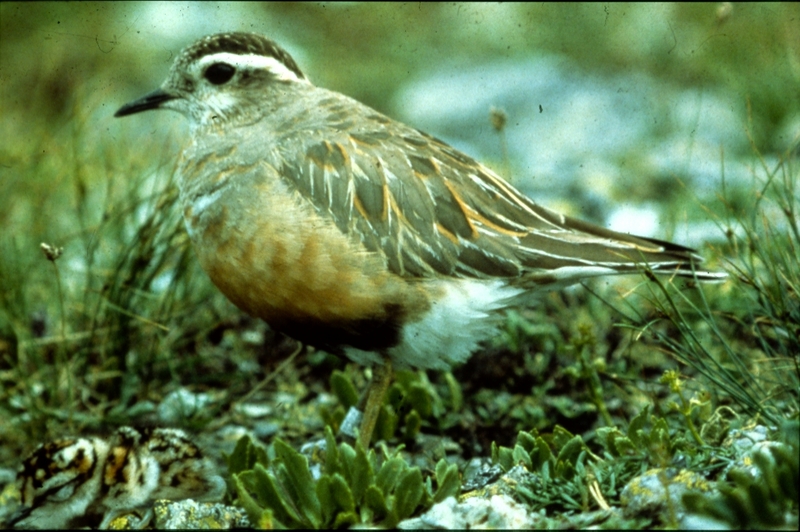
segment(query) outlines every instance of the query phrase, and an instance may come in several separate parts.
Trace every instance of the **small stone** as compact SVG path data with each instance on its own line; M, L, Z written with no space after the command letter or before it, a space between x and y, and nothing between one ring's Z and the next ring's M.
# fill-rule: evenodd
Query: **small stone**
M158 406L157 411L158 418L163 424L174 425L191 418L202 412L211 401L210 395L203 393L194 393L184 388L181 388L168 394Z
M620 499L624 514L627 518L642 515L662 514L664 522L672 522L682 519L686 512L682 500L683 494L689 491L708 492L712 490L711 484L698 474L688 470L662 469L651 469L630 481L621 492ZM669 511L674 511L674 515L665 515Z
M495 495L488 499L471 498L458 503L454 497L450 497L435 505L427 512L419 517L402 521L398 526L399 529L519 529L531 528L534 524L534 520L525 507L517 503L510 497L506 495Z
M222 529L247 528L251 527L244 510L219 503L198 503L191 499L176 502L164 500L156 502L154 508L155 520L154 524L156 529Z

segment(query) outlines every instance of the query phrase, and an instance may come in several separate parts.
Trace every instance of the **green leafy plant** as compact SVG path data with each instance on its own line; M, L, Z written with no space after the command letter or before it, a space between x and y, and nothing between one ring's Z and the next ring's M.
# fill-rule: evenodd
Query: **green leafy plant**
M587 479L591 476L587 470L587 459L597 459L589 450L581 437L572 434L557 425L552 434L547 437L541 436L534 430L527 432L519 432L514 448L492 445L492 460L507 472L518 465L535 474L525 477L525 480L517 485L517 494L535 509L556 505L565 508L580 509L586 506L585 502L589 496Z
M637 456L646 457L651 465L656 465L660 466L666 464L676 452L687 448L687 443L684 438L673 435L665 417L650 414L650 406L648 405L631 421L625 434L614 427L605 427L597 429L597 439L610 457L619 458Z
M378 459L373 449L367 453L359 443L355 448L343 442L337 446L330 427L326 427L324 451L320 453L321 463L309 468L309 460L280 439L276 439L273 445L274 457L270 458L265 450L257 446L247 437L242 438L228 461L237 502L244 509L255 526L265 528L279 527L296 528L336 528L361 523L368 523L390 528L394 527L402 520L460 491L460 481L457 467L443 459L438 462L433 476L437 487L433 488L431 478L424 479L421 469L409 466L397 451L391 455L384 447L382 459Z
M462 408L463 402L460 386L450 373L445 374L446 396L442 397L423 371L403 371L396 372L394 380L387 393L375 430L375 439L388 441L396 437L403 441L412 441L425 425L445 428ZM325 422L335 430L339 428L348 408L356 406L358 399L358 394L351 378L344 372L335 369L330 378L330 385L340 404L334 411L323 411L322 415Z
M733 401L751 416L759 415L777 426L788 412L797 412L800 407L800 311L800 195L796 190L800 169L797 159L797 141L775 162L768 162L751 140L752 148L757 157L753 175L755 189L745 200L731 200L723 178L722 200L728 219L720 223L727 238L731 257L726 260L729 279L719 288L698 286L686 291L656 276L651 277L649 301L658 313L655 317L635 312L637 316L628 318L642 336L651 338L679 361L694 369L705 380L716 395ZM680 410L688 414L691 406L683 403ZM676 381L668 383L675 390ZM692 436L700 440L695 430Z
M632 419L625 433L615 427L597 428L595 440L603 449L602 456L593 453L580 435L573 434L557 425L550 435L541 435L535 430L520 432L513 449L492 444L492 458L506 473L519 465L532 474L525 476L517 486L517 494L535 509L549 507L587 511L593 498L602 508L606 503L604 497L616 498L620 488L648 465L662 467L669 463L673 456L680 451L695 454L686 438L675 435L675 429L669 426L666 418L651 414L649 405ZM704 454L695 460L697 467L706 459Z

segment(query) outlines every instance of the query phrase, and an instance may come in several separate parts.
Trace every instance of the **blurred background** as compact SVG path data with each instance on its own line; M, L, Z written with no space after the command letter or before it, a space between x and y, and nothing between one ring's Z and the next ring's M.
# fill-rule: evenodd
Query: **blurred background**
M32 163L63 164L55 150L30 150L44 140L69 144L66 135L80 124L91 143L142 152L148 143L180 149L183 119L166 113L116 121L111 115L120 105L155 88L164 78L177 52L200 36L221 31L253 31L268 35L288 50L315 84L345 93L393 117L436 135L489 165L539 202L619 230L679 240L695 247L714 235L705 215L683 200L696 196L701 203L714 202L723 173L729 185L751 178L747 168L751 141L764 153L786 150L800 130L800 7L796 4L615 4L541 5L521 4L191 3L169 2L115 3L0 3L2 144L0 148L0 193L13 203L0 214L4 232L35 229L55 238L63 237L62 215L47 202L58 184L30 182L44 177L26 173ZM75 165L94 165L85 146L72 146ZM494 129L489 114L495 109L507 116L503 132ZM60 179L69 180L75 170L63 166Z
M239 312L210 285L189 248L171 184L177 155L189 132L185 119L174 113L149 113L116 120L112 114L122 105L158 87L178 52L199 37L221 31L263 32L288 50L314 84L347 94L391 116L438 137L489 165L536 201L554 209L616 229L698 247L707 256L726 245L723 216L752 203L762 171L796 147L800 126L800 3L764 4L432 4L141 2L120 3L0 2L0 382L0 418L16 420L0 430L0 463L17 459L21 433L38 437L62 433L54 420L79 427L127 422L182 381L244 395L270 359L260 341L226 333L237 328ZM38 248L43 241L64 250L60 262L48 262ZM204 357L202 372L193 357Z

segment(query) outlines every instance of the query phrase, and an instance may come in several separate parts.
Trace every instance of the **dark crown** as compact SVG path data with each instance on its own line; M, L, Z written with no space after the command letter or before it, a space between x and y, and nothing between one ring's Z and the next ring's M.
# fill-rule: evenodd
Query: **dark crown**
M288 52L287 52L273 41L261 35L255 33L234 32L211 35L201 39L188 47L182 53L179 62L185 65L203 56L225 52L240 55L259 55L273 57L283 64L300 78L305 79L304 75Z

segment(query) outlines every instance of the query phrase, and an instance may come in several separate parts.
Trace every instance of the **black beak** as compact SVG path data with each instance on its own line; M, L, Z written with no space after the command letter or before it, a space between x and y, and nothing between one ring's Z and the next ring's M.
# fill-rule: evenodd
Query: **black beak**
M114 115L114 117L121 117L152 109L158 109L162 103L176 98L177 97L167 93L160 89L158 89L132 102L123 105Z

